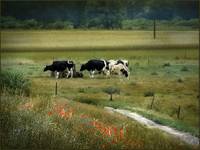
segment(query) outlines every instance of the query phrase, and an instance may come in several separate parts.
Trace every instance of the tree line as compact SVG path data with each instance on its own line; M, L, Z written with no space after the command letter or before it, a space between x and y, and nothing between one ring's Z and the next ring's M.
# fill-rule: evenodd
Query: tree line
M42 20L44 21L33 19L20 20L13 17L1 17L0 19L0 23L1 29L77 29L76 25L71 21L65 20L54 20L50 21ZM125 19L120 21L122 22L112 23L112 26L108 25L104 25L104 22L101 21L101 19L96 18L88 21L87 25L84 24L77 28L80 29L107 29L128 30L152 30L153 26L153 20L149 19L142 18L132 19ZM197 30L198 28L198 19L195 19L185 20L178 18L174 18L176 19L168 20L158 20L156 21L158 29L163 30L167 30L172 29L179 30L183 29L184 30Z
M56 1L33 1L29 0L20 2L16 1L7 1L3 0L2 7L1 28L16 28L31 29L29 28L38 29L78 29L76 28L86 29L147 29L151 28L152 24L152 20L156 19L162 27L169 25L176 26L181 26L193 28L197 27L198 23L197 19L192 18L198 18L198 0L191 1L183 0L141 0L78 0L72 1L68 0Z

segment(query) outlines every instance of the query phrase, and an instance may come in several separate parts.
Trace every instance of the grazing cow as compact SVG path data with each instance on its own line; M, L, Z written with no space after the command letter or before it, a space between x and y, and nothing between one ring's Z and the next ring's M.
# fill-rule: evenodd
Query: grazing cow
M108 73L106 71L107 64L106 61L102 59L103 60L99 60L91 59L93 60L89 60L86 64L82 64L81 67L80 71L82 71L86 70L90 72L90 77L93 78L94 76L95 71L98 71L99 73L103 72L104 74Z
M112 67L112 66L117 64L117 61L115 60L109 60L107 61L107 65L106 70L107 68L110 72Z
M128 78L129 76L129 72L127 67L120 63L118 64L116 64L111 67L110 73L113 74L123 75Z
M69 75L72 77L73 77L73 71L75 68L75 63L74 65L73 61L69 61L69 60L67 61L53 61L52 65L47 65L44 69L44 71L48 71L49 70L55 73L56 73L56 79L57 77L58 79L61 72L62 76L65 76L65 73L68 79Z
M113 66L120 64L124 65L124 66L128 72L128 64L129 66L128 60L108 60L107 63L107 68L111 74L112 72L111 71Z
M128 60L117 60L117 64L121 64L120 63L126 66L127 68L129 64Z

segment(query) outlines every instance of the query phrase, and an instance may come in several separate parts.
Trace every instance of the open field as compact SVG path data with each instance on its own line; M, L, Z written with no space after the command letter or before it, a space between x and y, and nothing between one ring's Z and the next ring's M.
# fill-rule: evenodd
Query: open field
M163 49L172 48L179 48L183 47L188 48L198 48L198 31L158 31L156 40L153 39L153 32L151 31L90 31L80 31L82 30L60 31L53 30L51 31L47 30L39 31L35 31L3 31L1 34L1 46L2 50L33 50L31 51L42 50L78 50L76 49L83 50L106 50L117 49L121 50L128 49L130 50L135 49L148 49L159 48Z
M130 131L125 139L131 139L134 143L131 148L140 149L195 149L195 147L189 147L175 140L171 137L160 131L147 129L139 124L121 116L107 114L102 107L107 106L126 109L139 113L159 123L173 127L179 130L189 132L194 135L199 136L199 122L198 93L199 81L198 77L199 69L198 59L199 53L196 48L198 34L195 32L169 32L166 34L159 33L160 37L153 42L150 32L108 31L67 31L63 33L56 31L44 31L40 32L36 31L11 31L3 31L1 42L4 51L1 54L1 66L2 70L6 70L20 72L31 81L31 90L30 97L12 98L17 99L15 109L17 113L27 113L27 117L31 116L35 118L34 114L39 118L45 118L45 123L49 125L49 118L45 115L54 108L54 104L66 103L75 110L72 119L63 120L57 119L60 123L59 130L55 129L55 134L59 133L64 139L65 135L61 134L71 128L70 124L74 125L72 136L80 137L76 139L83 142L81 146L73 149L78 149L86 143L86 148L93 144L83 140L94 138L87 129L78 127L78 117L82 114L88 115L107 125L122 127L125 123ZM84 72L84 79L58 79L51 78L49 72L43 72L44 66L55 60L71 59L75 61L78 71L81 64L92 58L119 59L127 59L130 63L130 80L116 76L109 78L102 75L98 75L93 79L89 78L88 72ZM105 87L116 87L120 89L120 94L113 94L113 101L109 101L109 95L104 92ZM155 93L155 101L152 109L149 109L153 98L143 96L149 92ZM33 105L30 109L21 111L16 108L27 103L32 103ZM57 80L58 85L58 94L55 98L55 84ZM177 108L181 106L180 118L177 118ZM88 131L88 135L85 137L80 129ZM159 47L153 48L155 43L165 49L160 49ZM30 126L34 128L34 122L29 122ZM129 145L125 145L125 149L130 148ZM86 139L81 139L80 133ZM51 124L47 127L51 131ZM140 48L136 50L137 44ZM10 98L4 96L5 100ZM58 51L66 49L68 51ZM53 51L44 51L49 49ZM75 50L70 51L71 48Z

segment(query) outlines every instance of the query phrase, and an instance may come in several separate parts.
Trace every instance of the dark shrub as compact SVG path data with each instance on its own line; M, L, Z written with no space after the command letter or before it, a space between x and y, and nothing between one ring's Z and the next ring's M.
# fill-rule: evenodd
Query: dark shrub
M177 82L182 83L183 81L183 79L179 78L177 81Z
M2 71L0 74L0 90L2 91L6 91L10 93L11 94L18 94L20 95L25 94L27 97L30 93L30 84L29 80L25 79L23 75L20 73L16 72L12 72Z
M23 23L23 28L28 29L34 29L38 27L38 25L39 25L37 20L33 19L28 19L30 20L25 20Z
M151 75L158 75L158 73L156 72L152 72Z
M79 88L78 91L80 93L85 93L85 89L83 88Z
M97 100L90 98L81 97L76 101L83 103L94 105L97 105L98 104Z
M170 63L167 63L163 64L163 67L170 67L172 65Z
M185 66L180 70L183 71L189 71L189 69Z
M144 93L144 97L154 96L154 92L150 91L148 91Z

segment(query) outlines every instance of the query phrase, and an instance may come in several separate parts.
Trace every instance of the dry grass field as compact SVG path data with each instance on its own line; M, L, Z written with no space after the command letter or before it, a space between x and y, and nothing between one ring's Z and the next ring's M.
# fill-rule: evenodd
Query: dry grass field
M37 31L3 31L1 34L1 48L8 50L30 50L34 51L39 50L78 50L76 49L83 50L94 50L96 49L101 50L108 49L106 50L115 49L130 49L128 50L135 49L144 49L162 48L162 49L179 47L192 48L198 48L198 31L158 31L156 40L153 39L153 35L152 31L97 31L80 31L73 30L67 31L45 30L41 31L39 30Z

